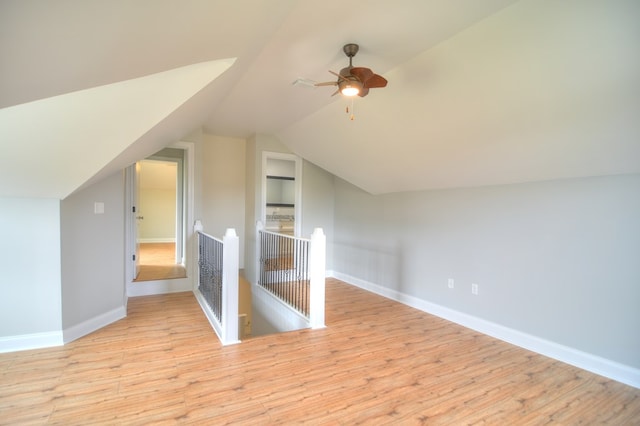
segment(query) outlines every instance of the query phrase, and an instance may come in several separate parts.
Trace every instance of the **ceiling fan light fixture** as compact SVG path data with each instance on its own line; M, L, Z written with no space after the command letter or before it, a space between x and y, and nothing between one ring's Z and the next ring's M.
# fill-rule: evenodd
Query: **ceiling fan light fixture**
M362 85L359 81L353 80L348 81L344 80L339 83L339 88L341 93L345 96L351 97L359 94L362 89Z

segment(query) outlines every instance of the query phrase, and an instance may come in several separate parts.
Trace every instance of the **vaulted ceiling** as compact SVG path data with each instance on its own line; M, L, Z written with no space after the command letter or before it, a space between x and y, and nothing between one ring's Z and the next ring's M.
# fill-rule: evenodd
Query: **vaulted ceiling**
M326 0L319 2L284 0L62 0L54 2L0 0L0 196L64 198L79 187L138 160L200 128L212 134L245 138L255 133L274 134L295 153L370 192L376 193L509 183L575 177L640 172L640 25L640 3L635 0L395 0ZM352 101L332 94L333 89L291 84L299 78L325 82L349 62L340 49L350 41L362 46L353 64L369 67L389 80L389 86ZM353 122L344 111L347 105L355 112Z

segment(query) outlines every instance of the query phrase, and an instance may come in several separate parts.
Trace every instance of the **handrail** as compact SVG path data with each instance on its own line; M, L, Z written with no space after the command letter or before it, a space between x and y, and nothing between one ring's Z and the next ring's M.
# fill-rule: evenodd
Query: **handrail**
M239 240L234 228L228 228L222 240L203 232L201 222L197 220L194 229L197 235L198 270L196 287L194 293L200 305L223 345L239 343L238 324L238 294Z
M296 237L265 230L261 222L257 222L257 234L258 286L265 290L293 310L306 318L311 328L324 328L326 239L321 228L316 228L310 239Z
M272 231L269 231L263 228L259 231L268 234L275 235L288 239L297 240L310 242L311 240L312 239L308 239L299 237L291 236L293 235L284 234ZM316 229L320 229L322 228L318 228Z

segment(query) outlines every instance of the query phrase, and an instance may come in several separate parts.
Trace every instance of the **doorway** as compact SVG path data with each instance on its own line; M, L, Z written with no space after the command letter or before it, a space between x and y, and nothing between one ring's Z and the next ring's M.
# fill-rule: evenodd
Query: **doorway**
M181 252L180 230L182 226L182 191L177 190L181 187L182 163L181 152L175 153L176 157L170 157L168 151L164 150L140 162L139 179L139 213L137 217L139 250L139 272L134 282L186 278L186 273Z
M126 293L128 297L190 290L193 286L190 281L191 249L188 243L194 230L188 225L193 223L193 214L194 144L190 142L177 142L168 147L140 161L125 170L126 186L127 214L125 220L127 237L126 262ZM147 165L159 166L161 175L151 173L145 178L145 171L141 169ZM156 192L149 197L144 191ZM144 198L151 198L151 203L145 202ZM145 269L153 273L146 274ZM154 248L153 252L145 249Z

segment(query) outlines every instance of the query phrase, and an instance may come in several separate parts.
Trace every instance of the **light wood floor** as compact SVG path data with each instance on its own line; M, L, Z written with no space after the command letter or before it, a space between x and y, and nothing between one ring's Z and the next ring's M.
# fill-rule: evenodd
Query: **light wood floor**
M552 423L565 425L606 423L616 425L640 424L640 391L510 345L332 279L327 281L327 329L298 331L252 338L239 345L221 347L191 292L129 299L129 317L63 347L0 355L0 424L60 424L64 425L129 424L276 424L306 422L313 424L446 424L534 425Z
M171 279L186 278L186 270L184 266L175 263L175 243L141 243L139 248L140 262L140 271L134 282Z

